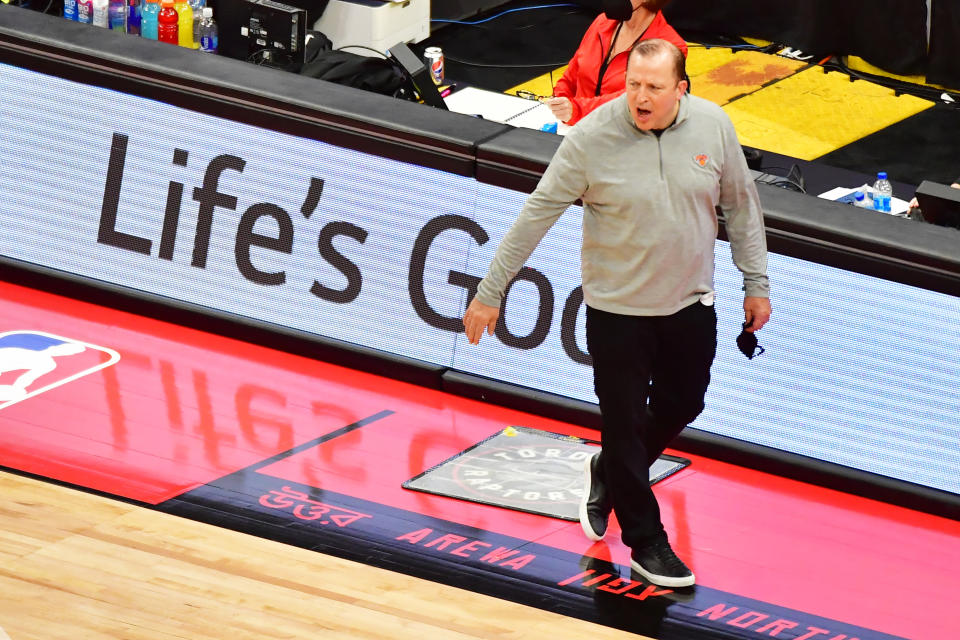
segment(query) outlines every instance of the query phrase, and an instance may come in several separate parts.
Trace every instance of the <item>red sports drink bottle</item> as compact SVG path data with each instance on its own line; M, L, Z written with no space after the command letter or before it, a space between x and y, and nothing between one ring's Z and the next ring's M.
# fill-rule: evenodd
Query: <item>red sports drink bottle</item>
M162 0L161 7L157 18L158 24L158 41L171 43L177 45L179 33L178 28L178 14L174 6L174 0Z

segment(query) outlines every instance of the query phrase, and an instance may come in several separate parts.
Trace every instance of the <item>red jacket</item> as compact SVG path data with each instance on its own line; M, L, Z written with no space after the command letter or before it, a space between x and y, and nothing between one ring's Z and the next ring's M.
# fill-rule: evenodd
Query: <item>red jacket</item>
M611 61L604 73L599 97L595 92L600 68L609 50L618 22L600 14L588 28L566 71L554 89L554 96L570 98L574 114L566 124L574 124L588 113L602 104L620 95L625 89L625 74L629 50L621 52ZM662 12L658 12L640 39L661 38L674 44L687 56L687 44L666 21Z

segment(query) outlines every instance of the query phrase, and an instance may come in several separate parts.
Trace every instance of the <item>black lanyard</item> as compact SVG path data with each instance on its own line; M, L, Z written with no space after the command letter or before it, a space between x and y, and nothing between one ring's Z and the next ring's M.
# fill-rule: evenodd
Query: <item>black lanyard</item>
M595 89L595 96L600 96L601 92L602 80L609 65L613 58L612 54L614 46L616 42L624 22L620 21L617 26L616 30L611 41L607 54L599 69L597 81ZM649 27L649 24L634 42L631 48L642 39L646 31ZM601 49L602 47L602 39L601 41Z

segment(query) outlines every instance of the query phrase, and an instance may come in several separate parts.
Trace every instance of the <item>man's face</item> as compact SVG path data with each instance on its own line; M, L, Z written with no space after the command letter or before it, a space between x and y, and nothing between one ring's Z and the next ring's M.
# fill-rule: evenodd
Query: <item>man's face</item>
M635 124L640 130L663 129L670 125L676 116L680 99L685 92L687 84L685 80L678 81L675 75L673 60L669 54L661 53L642 57L631 53L626 76L626 87L627 101Z

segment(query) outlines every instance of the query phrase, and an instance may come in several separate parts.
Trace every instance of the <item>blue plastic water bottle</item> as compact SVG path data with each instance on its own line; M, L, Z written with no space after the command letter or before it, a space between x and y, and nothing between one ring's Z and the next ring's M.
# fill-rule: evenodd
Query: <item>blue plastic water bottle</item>
M877 175L877 179L873 186L874 193L873 198L874 210L891 213L892 184L888 181L886 172L880 171Z

